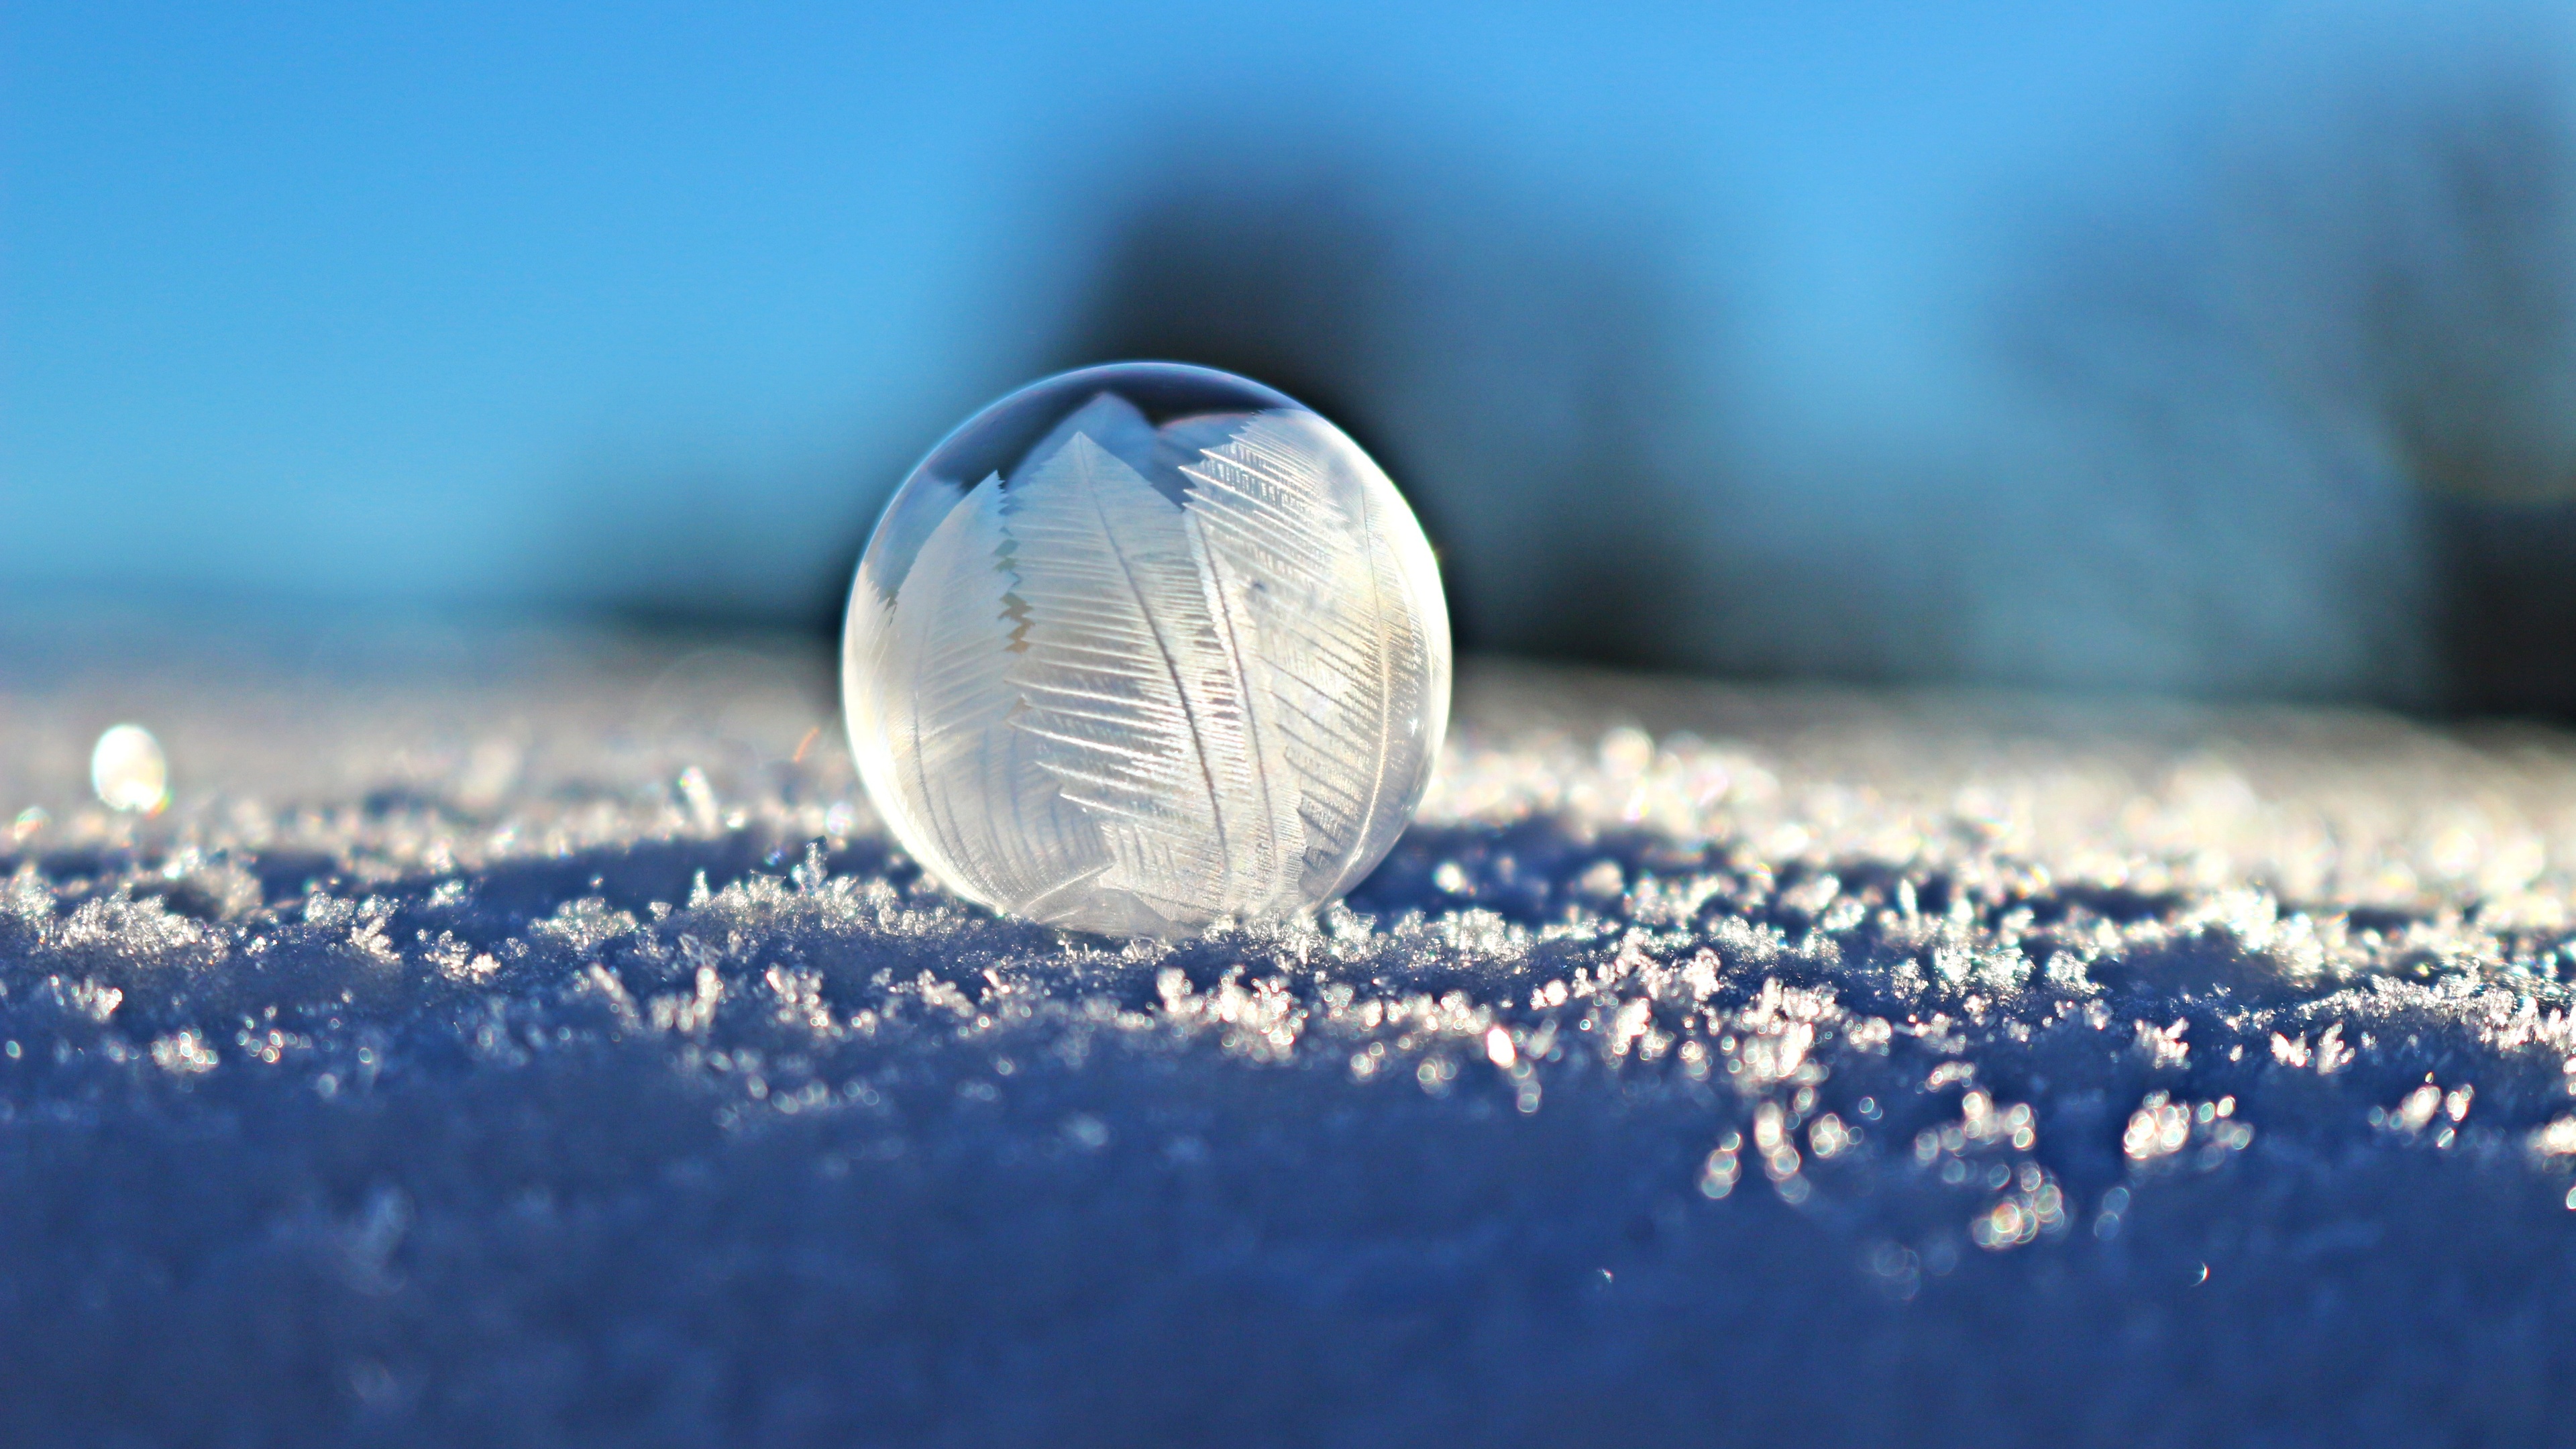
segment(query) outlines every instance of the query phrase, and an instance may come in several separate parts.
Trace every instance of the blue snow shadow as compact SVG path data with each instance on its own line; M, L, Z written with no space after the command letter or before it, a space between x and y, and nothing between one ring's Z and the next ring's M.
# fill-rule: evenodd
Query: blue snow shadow
M1375 1443L1462 1436L1511 1445L1581 1442L1616 1401L1624 1432L1754 1442L1950 1443L1962 1423L1997 1443L2192 1443L2262 1431L2287 1444L2360 1431L2378 1444L2547 1437L2576 1381L2576 1289L2563 1176L2525 1144L2567 1108L2551 971L2393 953L2379 974L2301 974L2225 930L2187 924L2192 901L1851 860L1820 868L1750 861L1740 849L1540 821L1415 831L1320 927L1236 929L1156 948L1066 936L955 905L884 847L730 832L368 883L354 861L241 854L188 869L110 852L30 860L0 918L0 1292L0 1392L21 1442L184 1442L231 1423L285 1440L367 1443ZM2505 943L2540 964L2555 942Z

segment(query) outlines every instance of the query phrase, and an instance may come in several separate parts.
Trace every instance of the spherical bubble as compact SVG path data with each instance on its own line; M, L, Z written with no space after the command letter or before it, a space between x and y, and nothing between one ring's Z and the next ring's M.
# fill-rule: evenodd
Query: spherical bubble
M1217 920L1275 917L1315 907L1355 885L1387 852L1419 803L1445 731L1452 669L1446 611L1431 551L1408 507L1372 459L1327 420L1268 388L1224 372L1167 364L1120 364L1060 374L1001 399L956 429L906 478L875 527L854 585L843 645L845 714L867 792L901 843L946 887L1002 913L1105 934L1168 935Z

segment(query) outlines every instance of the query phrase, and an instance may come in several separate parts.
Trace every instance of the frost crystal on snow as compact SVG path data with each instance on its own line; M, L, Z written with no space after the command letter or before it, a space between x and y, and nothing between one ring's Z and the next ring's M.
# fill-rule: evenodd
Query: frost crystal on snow
M1214 921L1288 915L1341 895L1385 855L1421 798L1446 725L1450 672L1446 611L1429 547L1401 496L1358 446L1321 417L1245 380L1197 369L1132 364L1068 374L1007 397L966 424L917 468L886 509L858 573L845 634L844 688L853 745L869 794L904 846L956 892L1011 915L1113 934L1161 935Z
M844 752L806 737L831 712L829 656L581 635L435 649L416 673L259 672L227 648L110 672L0 668L0 805L25 811L0 860L0 1436L8 1445L183 1444L219 1437L322 1444L1592 1443L1610 1403L1631 1439L1844 1445L2054 1444L2559 1444L2576 1396L2576 734L2444 730L2378 715L1723 686L1486 662L1464 671L1439 773L1413 824L1367 879L1315 916L1154 941L1069 938L934 891L861 802ZM82 772L102 721L128 712L185 733L189 790L153 817L114 816Z

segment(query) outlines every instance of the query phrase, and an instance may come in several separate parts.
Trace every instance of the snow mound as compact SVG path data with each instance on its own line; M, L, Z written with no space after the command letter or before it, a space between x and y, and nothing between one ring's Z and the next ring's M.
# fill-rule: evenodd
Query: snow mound
M1458 726L1423 817L1350 901L1312 921L1136 946L1005 922L942 896L888 846L854 787L819 653L528 636L299 654L233 648L116 667L17 640L0 706L0 804L24 806L0 846L0 1409L14 1444L1591 1443L2543 1443L2576 1407L2574 740L2544 731L2441 732L2380 716L1715 687L1487 665L1462 674ZM145 820L83 804L89 743L119 720L150 727L168 750L173 805Z

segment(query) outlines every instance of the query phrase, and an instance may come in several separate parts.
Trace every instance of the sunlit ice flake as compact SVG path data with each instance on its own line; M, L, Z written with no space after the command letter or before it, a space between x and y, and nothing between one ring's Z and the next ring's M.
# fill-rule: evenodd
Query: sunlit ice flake
M119 812L151 814L168 804L168 767L164 750L151 732L138 724L120 723L104 731L92 749L91 778L94 791L102 803Z
M1224 373L1165 364L1120 364L1051 378L989 406L936 447L890 501L857 572L844 637L844 706L863 783L897 840L951 891L1004 913L1105 934L1168 935L1214 922L1294 916L1349 890L1389 851L1423 796L1447 725L1451 670L1446 611L1432 554L1408 507L1376 465L1331 423L1265 387Z

